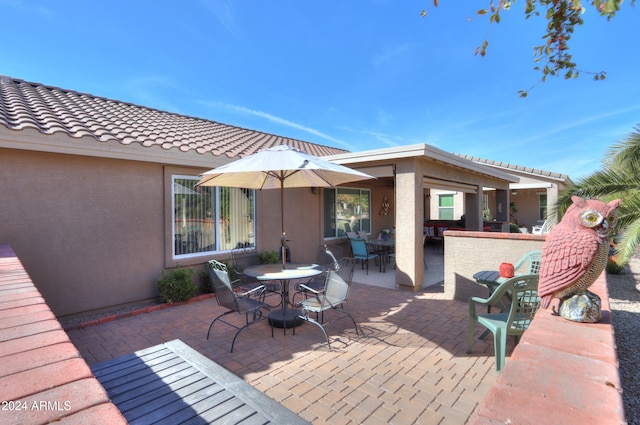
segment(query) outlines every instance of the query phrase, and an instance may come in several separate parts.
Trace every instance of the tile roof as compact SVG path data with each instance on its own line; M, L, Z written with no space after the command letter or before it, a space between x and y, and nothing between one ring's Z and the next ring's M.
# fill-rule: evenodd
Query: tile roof
M97 142L116 141L123 145L138 144L143 147L159 146L166 150L176 148L183 152L194 151L200 154L225 155L229 157L246 156L268 147L285 144L305 151L316 156L332 155L347 152L345 150L261 132L198 118L182 115L68 90L25 81L0 75L0 125L16 131L32 128L46 135L63 133L75 139L87 136L94 138Z
M569 180L569 176L565 174L542 170L518 165L475 157L469 155L455 154L460 157L478 163L502 169L506 171L511 171L529 174L537 176L566 181Z

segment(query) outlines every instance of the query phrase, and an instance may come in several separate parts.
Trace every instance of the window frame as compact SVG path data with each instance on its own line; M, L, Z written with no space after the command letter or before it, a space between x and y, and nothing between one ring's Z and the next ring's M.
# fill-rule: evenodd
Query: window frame
M249 198L250 228L250 235L253 235L253 244L249 246L255 246L256 240L255 236L256 232L256 205L255 190L251 189L231 188L211 186L207 186L207 189L212 191L212 211L211 219L213 226L210 237L214 239L214 249L212 250L182 253L177 252L176 243L177 238L176 227L176 202L175 183L180 180L200 181L199 176L181 173L171 173L169 176L169 215L170 225L168 226L170 243L168 249L169 258L173 261L187 262L188 263L192 260L197 260L203 257L212 257L218 254L227 253L231 251L234 247L228 248L222 248L221 235L223 235L221 227L222 208L224 203L221 199L221 194L224 189L252 191ZM229 215L233 218L233 210Z
M539 193L538 196L538 220L539 220L543 221L547 219L548 209L548 197L547 193ZM543 203L543 199L544 197L544 201Z
M346 187L327 188L323 189L323 199L322 203L323 215L323 238L326 240L337 239L346 237L346 231L343 235L339 232L345 232L339 227L338 206L338 201L339 191L359 191L358 196L362 196L364 192L368 199L368 218L361 218L357 220L360 229L353 228L352 231L363 230L368 234L371 234L373 226L372 221L372 190L369 188L344 186ZM330 198L333 201L332 208L328 208L327 203ZM368 221L368 228L363 228L362 223ZM327 232L329 229L333 229L333 235L328 235ZM334 196L326 196L332 192Z
M453 220L455 211L455 193L444 193L442 194L438 194L438 220ZM442 206L442 200L446 197L451 199L451 206ZM450 218L442 218L442 211L446 211L450 212Z

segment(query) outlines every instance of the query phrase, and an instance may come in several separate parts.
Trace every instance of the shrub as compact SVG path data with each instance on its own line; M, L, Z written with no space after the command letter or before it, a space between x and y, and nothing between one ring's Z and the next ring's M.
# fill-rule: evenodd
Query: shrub
M210 293L214 292L214 290L210 280L207 264L205 262L205 268L204 270L200 270L199 274L200 286L200 290L204 293Z
M514 223L510 223L509 225L510 233L521 233L518 225Z
M261 265L262 264L275 264L280 262L280 256L278 252L274 250L270 251L266 250L258 253L258 259Z
M174 269L169 272L163 271L156 285L159 291L161 300L167 303L172 303L188 301L190 299L197 293L197 287L192 281L192 275L194 270L190 268L183 268L181 269Z

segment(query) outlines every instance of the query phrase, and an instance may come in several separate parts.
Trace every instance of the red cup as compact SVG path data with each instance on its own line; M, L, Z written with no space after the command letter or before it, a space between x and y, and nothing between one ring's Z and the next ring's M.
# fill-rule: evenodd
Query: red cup
M512 278L514 275L514 267L512 263L508 263L504 262L506 263L501 263L499 269L500 276L504 278Z

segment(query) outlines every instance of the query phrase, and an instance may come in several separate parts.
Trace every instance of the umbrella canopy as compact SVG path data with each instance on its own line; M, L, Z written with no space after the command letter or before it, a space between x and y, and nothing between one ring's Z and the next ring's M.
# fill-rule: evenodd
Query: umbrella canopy
M201 175L201 180L197 185L238 187L258 189L271 189L303 187L333 187L349 182L375 178L366 174L311 155L286 145L279 145L259 152L236 161L206 172Z
M256 153L212 170L203 173L197 185L236 187L258 189L281 189L282 244L285 245L284 208L284 188L309 187L334 187L344 183L375 178L369 175L314 156L286 145L279 145ZM283 267L285 262L285 257L283 252Z

